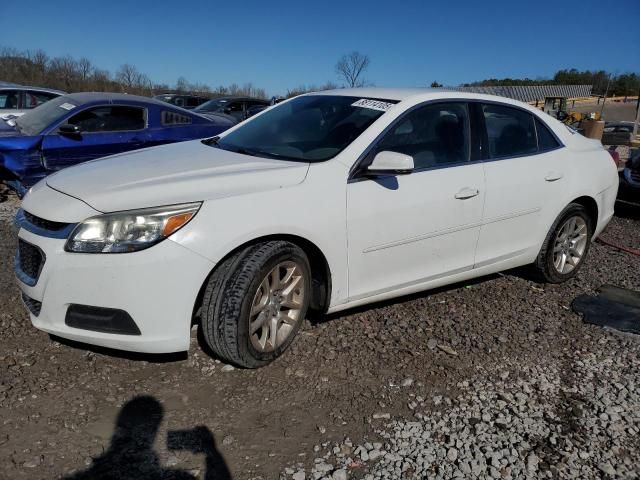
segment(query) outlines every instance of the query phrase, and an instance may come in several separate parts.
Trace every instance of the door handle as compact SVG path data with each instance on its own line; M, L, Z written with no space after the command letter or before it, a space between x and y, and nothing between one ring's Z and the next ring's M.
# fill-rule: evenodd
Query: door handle
M466 187L457 192L454 197L457 199L461 199L462 200L471 198L476 196L479 195L479 191L480 190L467 187Z
M558 172L550 172L545 176L545 180L548 182L553 182L559 180L563 178L563 174Z

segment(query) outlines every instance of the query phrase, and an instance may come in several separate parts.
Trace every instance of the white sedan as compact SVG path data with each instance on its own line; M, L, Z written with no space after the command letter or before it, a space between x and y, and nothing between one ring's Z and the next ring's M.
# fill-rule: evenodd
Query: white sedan
M34 326L47 332L76 341L140 352L171 352L189 349L191 326L199 322L206 342L220 358L243 367L260 367L280 356L292 342L308 311L333 312L529 264L539 277L552 283L572 279L586 259L590 244L611 219L618 186L617 167L600 143L580 136L539 110L509 99L483 95L418 89L346 89L303 95L277 105L217 137L122 154L63 170L38 183L25 197L16 222L20 225L16 275Z

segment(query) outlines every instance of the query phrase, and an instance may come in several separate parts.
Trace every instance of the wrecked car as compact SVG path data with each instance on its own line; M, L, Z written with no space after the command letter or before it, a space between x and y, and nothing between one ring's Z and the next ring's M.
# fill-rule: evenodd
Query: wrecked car
M77 93L58 97L26 113L20 117L0 122L0 179L21 196L39 180L60 169L86 161L147 147L207 137L218 134L235 124L233 120L221 115L202 116L157 100L125 94L103 93Z

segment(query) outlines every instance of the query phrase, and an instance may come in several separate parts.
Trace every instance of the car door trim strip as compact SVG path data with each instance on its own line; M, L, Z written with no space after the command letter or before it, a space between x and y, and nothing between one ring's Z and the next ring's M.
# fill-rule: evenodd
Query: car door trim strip
M363 250L363 253L369 253L381 250L399 246L445 235L465 230L479 227L497 222L532 214L539 212L542 208L537 208L529 209L515 212L491 218L483 222L478 222L440 230L417 236L369 247Z

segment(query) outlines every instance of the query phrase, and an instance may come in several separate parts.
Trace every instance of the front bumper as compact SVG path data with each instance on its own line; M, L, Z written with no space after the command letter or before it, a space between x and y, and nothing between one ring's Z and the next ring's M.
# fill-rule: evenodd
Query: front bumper
M17 283L29 302L39 302L39 313L34 315L33 304L29 308L31 321L36 328L67 339L111 348L148 353L166 353L188 350L192 315L199 290L214 265L212 262L169 239L145 250L123 254L85 254L64 252L65 238L45 238L21 227L18 237L40 249L46 257L35 283L28 285L17 261ZM140 335L107 333L72 327L64 322L71 304L122 310L130 316L140 330Z

